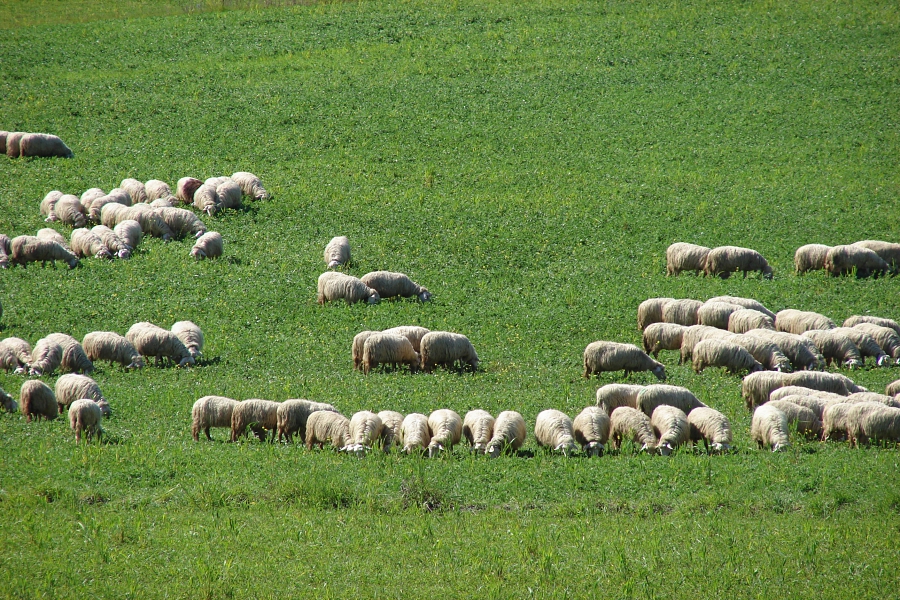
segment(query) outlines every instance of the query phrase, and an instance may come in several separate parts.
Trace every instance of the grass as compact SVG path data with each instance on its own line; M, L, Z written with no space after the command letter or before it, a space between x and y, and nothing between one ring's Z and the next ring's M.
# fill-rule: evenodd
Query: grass
M851 2L778 4L533 2L367 2L208 11L178 3L141 3L142 18L99 0L71 19L66 3L9 3L0 8L0 129L57 132L75 152L74 160L0 160L0 231L13 236L43 228L37 204L48 191L115 187L124 177L169 181L249 170L261 176L274 199L205 220L226 239L223 260L192 262L189 242L145 241L131 261L84 261L82 269L14 269L0 273L0 334L34 341L51 332L125 331L135 321L194 320L206 333L205 363L189 371L147 368L137 373L99 364L95 376L114 408L105 443L76 446L64 420L26 425L20 414L0 417L0 587L9 596L363 597L483 594L489 597L788 595L792 597L883 597L896 554L890 533L900 506L897 450L799 442L779 456L753 449L738 379L712 369L698 375L664 351L670 382L686 386L733 421L737 451L715 458L685 450L666 460L624 453L591 460L551 456L529 441L522 456L482 461L460 448L441 460L371 455L363 459L253 441L193 443L189 435L190 406L201 395L325 400L349 415L357 410L518 409L530 424L544 407L578 413L601 384L622 380L621 373L583 380L580 352L597 339L639 342L635 307L646 297L754 296L774 311L789 307L823 312L837 321L861 312L897 318L896 279L861 280L792 275L792 251L800 245L898 237L897 8L889 3ZM483 369L475 374L352 373L349 344L356 331L411 324L466 333L478 349ZM386 301L377 306L315 305L323 245L334 235L350 236L356 276L380 268L406 272L433 292L434 302ZM677 241L755 247L775 266L775 280L665 277L664 248ZM896 370L868 368L848 375L876 392L897 377ZM0 373L0 387L17 395L22 378ZM649 384L653 375L636 373L627 381Z

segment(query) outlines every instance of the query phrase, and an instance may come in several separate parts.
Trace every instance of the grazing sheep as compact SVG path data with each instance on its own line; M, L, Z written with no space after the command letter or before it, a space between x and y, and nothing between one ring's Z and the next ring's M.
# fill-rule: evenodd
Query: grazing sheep
M112 204L116 204L124 207L128 207L132 205L131 198L125 191L119 188L115 188L106 195L91 201L90 207L86 209L88 216L91 221L97 223L103 223L103 211L106 206ZM119 209L115 207L107 211L106 221L113 221L113 216ZM115 221L110 224L104 223L111 227L115 225Z
M11 250L11 241L9 237L4 234L0 234L0 268L7 269L9 265Z
M776 313L775 326L775 331L790 333L799 335L811 330L822 330L833 329L837 327L834 321L823 315L815 312L792 309L785 309Z
M764 313L774 321L775 317L775 313L770 310L757 300L749 298L730 296L718 296L713 298L708 299L707 302L725 302L739 305L746 309L752 309Z
M664 405L676 407L686 414L697 408L701 408L706 406L688 389L684 387L662 384L653 384L646 387L638 392L637 408L650 417L657 406Z
M715 275L724 279L729 277L732 272L739 271L743 273L744 279L749 271L758 271L765 279L772 279L773 271L763 256L758 252L751 249L733 246L722 246L711 249L707 256L704 271L706 275Z
M195 238L199 238L207 232L206 226L197 215L186 209L175 207L164 207L154 209L155 214L159 216L172 233L174 239L179 239L189 236Z
M113 255L100 236L95 233L90 229L85 228L73 229L71 237L71 246L72 250L76 256L86 258L95 257L101 259L112 259Z
M861 330L851 327L839 327L828 331L831 333L846 336L857 348L863 363L867 357L874 357L876 366L890 366L891 360L874 338L870 335Z
M346 236L334 236L326 246L323 254L325 263L329 269L334 269L349 264L351 257L351 251L349 241Z
M894 273L900 265L900 244L877 240L864 240L851 244L854 246L865 248L873 251L889 265Z
M399 326L387 329L381 333L400 335L408 339L416 352L420 352L422 338L431 331L423 327L415 326Z
M681 343L679 364L692 362L694 347L702 341L706 339L725 339L730 338L733 334L725 330L713 327L702 325L694 325L686 328L683 333Z
M89 442L96 433L99 442L102 432L101 423L103 414L98 404L88 399L79 399L72 403L69 410L69 420L71 429L75 432L75 436L76 442L80 442L82 432L86 435Z
M70 148L56 135L41 133L24 133L19 140L20 157L52 157L71 158L75 155Z
M10 413L14 413L18 411L18 403L7 393L0 387L0 404L5 411Z
M771 406L780 410L786 415L789 427L794 426L799 434L811 439L816 439L821 437L822 433L822 422L813 409L787 400L775 400L767 403L766 406Z
M125 178L118 187L129 195L133 204L140 203L148 203L148 198L144 184L136 179L132 178Z
M407 338L399 335L380 333L374 333L365 340L363 347L362 369L364 374L368 375L371 369L381 364L392 364L395 368L402 364L408 365L411 373L416 372L420 358Z
M185 346L193 358L196 359L202 356L202 352L204 344L204 336L200 327L191 321L178 321L172 325L171 330Z
M800 274L815 270L824 270L827 254L831 247L823 244L808 244L798 248L795 252L794 258L795 272Z
M431 294L426 288L414 282L406 275L401 273L386 271L376 271L365 274L361 279L364 284L376 291L381 298L402 297L406 298L415 296L422 302L430 300Z
M854 327L860 323L870 323L884 327L888 327L892 329L900 336L900 325L894 320L875 316L861 315L854 315L845 320L842 326L845 327Z
M130 218L133 220L137 220L135 217L126 217L126 211L132 206L113 202L108 202L103 205L100 211L100 215L99 219L100 223L108 227L113 228L120 222ZM93 207L96 208L96 203Z
M202 397L195 402L192 408L192 424L191 431L194 441L199 441L199 432L204 430L207 440L212 441L210 431L211 427L226 428L231 428L233 410L240 402L230 398L211 395Z
M63 193L57 189L52 191L48 192L42 200L39 209L41 215L45 217L45 221L50 222L58 220L55 214L55 206L59 199L63 197Z
M59 367L61 363L63 354L63 348L59 343L51 339L45 338L41 338L35 345L32 352L32 360L29 364L29 375L36 376L49 375Z
M660 453L665 456L669 455L678 447L688 442L690 438L690 430L687 417L684 411L672 406L660 405L655 408L650 418L651 425L658 440L657 447Z
M670 245L666 250L667 276L678 275L684 271L693 271L698 275L704 271L706 258L711 248L682 242L677 242Z
M306 447L310 451L316 443L321 450L326 443L330 443L334 449L340 449L346 446L350 438L350 433L349 429L350 423L349 419L340 413L328 411L315 411L308 417L306 432Z
M344 300L348 305L365 299L369 304L378 304L381 298L377 291L369 287L358 278L335 271L328 271L320 275L318 279L317 301L320 305L328 301Z
M706 302L701 305L697 312L698 324L714 327L727 331L731 314L737 311L744 310L741 306L734 304L722 302Z
M707 407L693 409L687 416L689 428L689 438L693 443L703 440L707 453L727 451L731 447L733 436L730 422L725 415L714 409Z
M205 258L216 258L222 256L224 251L223 243L223 239L220 233L216 232L208 232L199 237L190 251L190 256L199 260Z
M262 399L248 399L237 403L232 409L231 430L231 441L235 442L246 433L247 428L250 428L260 441L265 441L271 432L273 442L277 428L277 411L280 403Z
M473 372L477 370L480 362L473 345L465 335L441 331L433 331L424 335L421 340L420 349L421 368L427 373L431 373L435 365L440 365L448 369L453 368L457 360L464 369L467 365Z
M852 245L839 245L829 249L826 256L825 265L826 272L833 276L843 276L848 275L855 271L858 278L883 275L889 271L890 267L887 262L870 249Z
M242 207L242 192L240 186L235 182L229 178L224 178L221 182L216 185L217 204L220 209L238 209Z
M166 208L172 208L177 206L177 199L173 196L167 196L167 197L155 199L150 204L151 208L157 209Z
M788 420L784 412L772 406L761 405L753 413L751 428L751 438L756 441L760 449L769 446L774 453L790 447L788 432Z
M503 452L516 452L521 448L526 438L526 427L524 419L521 414L515 411L502 411L497 417L494 424L493 434L485 452L492 458L497 458Z
M624 370L626 376L633 372L642 371L650 371L661 381L666 381L665 366L656 361L635 345L606 341L597 341L590 344L586 347L583 355L584 377L588 378L594 373L598 374L602 372Z
M288 399L278 405L276 413L277 437L279 442L284 439L288 442L293 443L293 434L298 433L301 440L305 442L308 418L313 413L317 411L338 412L336 408L330 404L310 401L305 399Z
M388 453L393 446L399 444L401 437L400 430L405 416L397 411L387 410L376 413L382 422L383 426L381 437L381 443L383 452Z
M619 450L623 439L631 440L634 444L640 444L640 451L656 453L657 439L651 425L650 417L639 410L628 407L618 407L610 417L610 439L615 449Z
M145 182L144 186L147 199L146 202L151 202L158 199L172 196L172 192L170 186L161 180L152 179Z
M730 342L741 346L747 350L755 360L757 360L765 369L783 372L793 372L793 367L790 361L781 351L777 345L769 341L755 336L739 334L735 334L725 339Z
M680 299L669 302L664 306L662 316L665 323L674 323L686 326L690 326L699 324L698 312L703 303L697 300L689 299Z
M429 446L431 440L431 436L428 417L420 413L409 413L404 419L401 425L400 432L400 442L403 452L408 454L415 450L422 452Z
M781 387L792 385L800 386L838 394L845 396L858 391L867 391L845 376L839 374L811 371L804 371L792 373L782 373L767 371L748 374L742 381L742 395L749 410L768 402L771 392Z
M256 200L268 200L269 194L263 186L259 177L249 172L236 172L231 175L231 179L239 186L243 194Z
M364 346L366 340L373 335L380 332L374 331L370 331L366 330L356 334L353 340L351 350L353 365L354 370L360 370L362 365Z
M10 158L18 158L21 156L20 145L21 138L27 133L24 132L8 132L5 140L6 146L6 155Z
M566 456L578 449L574 439L573 423L571 418L561 411L553 409L546 409L537 415L534 432L535 438L539 446L547 447L551 450L562 452Z
M730 374L735 374L744 369L751 373L765 369L744 347L728 340L714 339L707 339L700 342L694 347L692 356L693 368L696 373L701 373L706 367L725 367Z
M63 371L74 372L84 374L90 373L93 369L93 363L87 356L81 344L77 339L70 335L61 333L53 333L46 336L46 339L56 342L62 347L62 354L60 368Z
M462 420L456 412L450 409L439 409L432 412L428 418L428 424L431 434L431 439L428 446L428 453L429 457L434 457L443 452L446 448L452 450L452 447L460 441L462 433Z
M826 397L824 392L820 392L823 396L815 395L795 394L781 395L776 394L786 387L775 391L771 394L769 403L778 402L790 403L807 409L811 411L819 421L822 421L824 411L829 405L846 400L846 398L836 395L841 400L834 400ZM780 406L778 403L774 406Z
M849 427L849 412L858 404L854 404L843 402L835 402L826 406L823 410L821 419L823 424L822 441L842 441L848 439Z
M139 203L126 208L116 215L117 223L123 220L130 219L136 220L140 225L143 233L160 238L165 242L175 238L174 234L169 226L157 212L157 210L152 208L147 204L141 204ZM104 209L104 211L108 209L111 205L107 205ZM159 209L162 210L175 210L173 209ZM104 217L101 212L101 219ZM102 223L109 226L109 223Z
M463 421L463 425L462 434L468 442L472 450L477 453L485 453L487 449L488 444L492 438L495 421L494 417L484 410L472 410L467 412Z
M610 417L601 409L595 406L587 406L573 421L573 435L576 442L581 445L583 451L588 457L601 456L609 437L610 423Z
M643 330L648 325L653 323L664 322L663 317L663 311L666 304L675 300L674 298L650 298L640 303L637 312L637 322L639 329Z
M104 197L108 194L103 189L99 188L91 188L82 193L80 200L83 211L88 217L94 201Z
M20 338L14 337L11 337L0 340L0 366L8 373L11 369L17 374L24 374L32 360L32 350L30 344L26 341Z
M84 227L86 223L87 218L83 211L80 199L76 195L65 194L56 201L53 211L56 218L47 220L57 220L64 224L75 227Z
M193 204L196 190L202 186L203 182L197 178L189 177L183 177L177 182L176 189L176 197L182 204Z
M102 225L97 225L90 230L95 235L99 237L102 242L113 255L123 259L131 258L132 247L113 230L106 226Z
M97 382L93 379L87 376L75 374L68 374L60 376L55 385L55 393L59 411L61 414L66 407L70 406L76 401L82 399L89 399L97 403L104 415L109 415L111 411L108 402L104 397Z
M212 217L221 208L219 202L219 197L216 191L216 187L208 184L203 184L196 189L193 194L193 205L194 207Z
M741 334L753 329L764 329L775 330L774 320L767 315L754 309L741 309L730 314L726 328L731 332Z
M675 323L652 323L643 330L642 339L643 348L646 353L651 354L656 360L661 350L680 350L682 343L682 337L686 327Z
M885 390L885 394L890 396L895 397L900 393L900 379L899 379L892 382L887 385Z
M195 365L195 360L179 338L172 332L148 322L140 322L133 325L128 331L125 336L142 356L149 357L156 357L156 363L158 367L164 359L169 359L180 367Z
M20 392L20 408L21 412L26 418L26 422L31 422L32 418L52 420L56 419L59 413L57 402L53 390L43 382L36 380L30 380L23 383Z
M22 236L14 237L10 243L11 253L10 253L12 265L18 264L24 267L30 262L41 262L44 267L48 262L53 263L57 260L67 263L70 269L75 268L80 263L77 256L58 243L40 239L34 236Z
M612 383L602 386L596 391L596 405L610 415L618 408L622 406L638 409L638 393L646 387L642 385Z
M873 392L858 392L851 394L844 399L844 402L852 404L856 404L864 402L872 402L895 408L900 408L900 400L888 395L881 394Z
M794 385L789 385L773 390L769 395L769 401L776 400L788 399L792 402L807 406L816 410L813 406L824 406L831 403L841 401L845 401L848 396L814 389L802 386ZM797 396L811 397L816 399L816 403L798 402Z
M113 229L114 233L122 239L125 244L132 249L136 248L141 241L143 236L143 232L139 223L132 219L126 219L114 225Z
M879 442L888 442L895 443L900 442L900 408L895 408L876 403L862 403L854 406L847 415L848 430L851 446L856 446L860 444L868 446L872 440Z
M891 356L900 365L900 335L890 327L884 327L872 323L864 322L860 322L852 327L870 335L887 355Z
M863 367L863 360L857 347L849 337L835 332L835 328L828 330L813 330L805 331L802 335L811 339L825 358L826 365L830 366L835 361L841 365L851 369Z
M802 336L764 329L748 330L744 335L755 337L774 343L789 360L794 370L812 370L824 368L825 364L824 358L810 339Z
M349 423L349 436L348 443L340 450L349 452L360 453L370 450L380 437L383 430L383 424L379 416L371 411L363 410L353 414Z

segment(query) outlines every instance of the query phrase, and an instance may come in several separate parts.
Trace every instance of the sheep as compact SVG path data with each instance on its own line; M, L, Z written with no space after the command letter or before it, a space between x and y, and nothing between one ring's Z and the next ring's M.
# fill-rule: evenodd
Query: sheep
M0 268L6 269L9 268L9 264L11 251L11 241L9 237L4 234L0 234Z
M177 182L176 189L176 197L182 204L193 204L196 190L203 185L202 181L193 177L183 177Z
M640 303L637 310L637 321L638 327L641 331L648 325L654 323L663 322L663 311L666 304L675 300L674 298L650 298Z
M560 452L567 456L578 449L574 439L573 423L571 418L561 411L554 409L546 409L537 415L534 431L535 438L539 446L547 447L551 450Z
M14 337L10 337L0 340L0 366L8 373L11 369L17 374L22 374L26 372L28 366L32 361L32 349L29 343L21 338Z
M627 439L636 444L640 444L640 451L656 453L657 439L650 422L650 417L639 410L628 407L618 407L610 417L610 439L614 448L619 451L623 439Z
M163 198L173 195L169 185L161 180L152 179L147 181L144 185L147 200L147 202L151 202L157 199Z
M27 133L23 132L8 132L5 140L6 148L6 155L10 158L19 158L21 155L20 144L21 138Z
M573 421L573 435L576 442L581 445L583 451L588 457L601 456L609 437L610 423L610 418L605 411L595 406L587 406Z
M348 305L359 301L366 300L368 304L378 304L381 298L377 291L369 287L358 278L338 272L330 271L321 274L318 279L317 302L321 305L328 301L344 300Z
M352 340L351 352L354 370L360 370L362 365L364 346L366 340L373 335L380 332L366 330L355 335L353 341Z
M32 360L29 364L29 375L36 376L49 375L59 367L62 361L63 351L61 345L57 342L47 338L42 338L36 342L32 352Z
M493 434L487 446L486 453L490 458L497 458L503 452L517 452L524 443L526 436L526 424L521 414L515 411L502 411L497 417L494 424Z
M111 259L113 255L100 236L95 233L90 229L85 228L73 229L71 237L71 244L72 250L76 256L85 258L94 257L101 259Z
M122 239L125 244L132 249L136 248L141 241L143 236L143 231L139 223L132 219L126 219L114 225L113 229L114 233Z
M744 347L728 340L708 339L700 342L694 347L692 357L694 372L701 373L706 367L725 367L730 374L736 374L740 371L745 369L751 373L764 370L765 369Z
M844 327L853 327L860 323L870 323L884 327L888 327L892 329L900 335L900 323L894 320L875 316L861 315L855 315L846 319L842 325Z
M400 335L408 339L416 352L420 352L422 338L431 331L427 328L416 326L399 326L387 329L381 333Z
M70 158L74 157L73 151L56 135L41 133L25 133L19 140L20 157L55 157Z
M276 413L277 436L279 443L283 439L292 444L294 434L298 433L301 440L305 442L308 418L313 413L317 411L338 412L336 408L330 404L310 401L305 399L288 399L278 405Z
M152 210L165 224L171 232L174 239L180 239L187 236L195 238L199 238L208 231L206 226L197 215L190 211L182 208L174 207L163 207Z
M112 255L124 259L130 258L132 250L131 246L124 240L113 230L106 226L102 225L97 225L90 230L94 235L98 236L104 245L105 245Z
M650 418L651 425L658 440L657 448L662 455L668 456L678 447L688 442L690 438L690 429L685 412L673 406L661 405L655 408Z
M431 297L431 293L424 287L414 282L406 275L401 273L386 271L375 271L366 274L360 279L363 283L377 292L381 298L401 297L406 298L415 296L422 302L430 301Z
M666 251L667 276L678 275L683 271L693 271L698 275L704 271L706 258L711 248L682 242L677 242L670 245Z
M362 369L364 374L368 375L371 369L383 364L391 363L395 366L402 364L408 365L412 374L417 371L420 359L419 354L415 351L407 338L399 335L380 333L376 333L366 338L363 347Z
M430 374L435 365L440 365L448 369L452 368L457 360L464 369L467 365L473 372L477 371L480 361L473 344L465 335L450 332L438 331L432 331L421 337L420 350L421 369Z
M758 271L766 279L772 279L773 271L763 256L758 252L751 249L733 246L722 246L711 249L707 256L704 271L706 275L716 275L723 279L728 278L732 272L742 271L744 279L749 271Z
M96 223L103 221L103 212L107 205L114 204L129 208L132 204L131 197L123 190L119 188L115 188L106 195L95 199L91 202L89 210L87 209L89 220ZM107 220L111 220L114 213L119 209L115 207L107 211ZM113 227L116 223L113 222L107 226Z
M763 449L766 445L770 447L774 453L790 447L788 432L788 420L784 412L772 406L761 405L753 413L751 428L751 439L757 442L759 448Z
M388 410L384 410L377 413L383 425L381 436L380 438L383 452L389 453L392 446L399 443L401 438L400 435L401 426L404 419L404 415L396 411Z
M18 403L14 400L12 396L7 393L0 387L0 404L5 411L10 413L14 413L18 411Z
M808 438L820 438L822 433L822 423L820 419L812 408L786 400L775 400L767 403L766 406L771 406L780 410L786 415L789 427L795 426L798 433Z
M654 323L649 325L643 330L642 339L643 348L645 352L652 355L657 360L660 350L680 350L682 343L682 337L686 327L675 323Z
M783 372L793 372L793 367L790 361L779 348L776 344L765 339L749 335L739 334L735 334L725 339L746 349L756 361L757 360L765 369Z
M800 274L815 270L821 270L825 269L825 263L827 254L831 247L823 244L807 244L796 249L794 257L795 273Z
M76 195L65 194L56 201L53 211L56 218L47 220L57 220L64 224L75 227L84 227L86 223L87 218L83 211L80 199Z
M847 398L837 395L829 395L827 397L825 392L818 392L823 395L792 394L784 395L779 395L775 393L787 388L782 388L771 393L769 403L778 402L790 403L810 410L816 418L822 421L824 410L832 404L839 402L845 402ZM830 399L830 396L836 396L840 400ZM776 403L775 406L780 406Z
M731 314L737 311L744 310L741 306L734 304L722 302L706 302L701 305L697 312L697 316L698 324L714 327L725 330L728 329Z
M861 444L868 446L872 440L895 443L900 442L900 408L889 407L876 403L864 403L854 406L847 415L848 430L851 446L857 446Z
M863 360L858 348L848 336L836 333L834 328L829 330L812 330L806 331L802 335L812 340L825 358L826 365L830 366L835 361L844 366L851 369L863 367Z
M701 401L688 389L684 387L662 384L654 384L645 387L639 391L637 399L637 408L650 417L657 406L666 405L678 408L686 414L697 408L707 406Z
M97 403L102 412L105 416L110 414L110 405L103 395L97 382L93 379L84 375L72 374L65 374L58 379L55 385L55 393L59 411L61 413L76 400L89 399Z
M873 251L891 267L894 273L900 265L900 244L877 240L864 240L852 243L853 246L865 248Z
M699 324L698 312L703 303L697 300L689 299L679 299L667 303L663 309L663 321L669 323L675 323L687 326Z
M789 360L794 370L812 370L824 368L825 364L824 358L810 339L802 336L764 329L747 330L744 335L755 337L774 343Z
M204 344L204 336L200 327L191 321L177 321L172 325L171 330L185 346L193 358L196 359L202 356L202 352Z
M69 414L69 420L71 429L75 432L76 443L80 442L82 432L86 435L89 442L96 433L99 442L102 434L101 422L103 414L100 407L94 402L88 399L80 399L73 402L70 407Z
M351 251L349 241L346 236L334 236L326 246L323 254L325 263L329 269L334 269L350 263L351 255Z
M169 359L180 367L195 365L195 360L179 338L172 332L148 322L140 322L133 325L128 331L125 336L142 356L148 357L152 356L156 357L157 367L165 359Z
M462 434L468 442L473 452L483 454L486 452L488 444L493 436L493 431L495 423L495 418L486 411L480 410L472 410L467 412L463 421L463 425Z
M205 258L217 258L223 255L224 250L223 243L223 239L220 233L214 231L205 233L196 241L191 250L190 256L198 260Z
M883 350L886 354L892 357L900 365L900 335L890 327L884 327L872 323L860 322L852 327L870 335Z
M694 443L703 440L707 453L728 451L732 443L733 435L730 422L724 414L714 409L707 407L693 409L687 416L689 431L689 439Z
M900 378L886 385L885 394L890 396L895 397L900 393Z
M585 348L583 356L584 377L588 378L595 373L599 376L600 372L624 370L626 376L633 372L642 371L650 371L661 381L665 381L666 377L664 365L656 361L635 345L606 341L597 341L590 344Z
M764 329L775 330L774 320L767 315L754 309L741 309L730 314L726 328L729 332L742 334L752 329Z
M681 343L679 364L692 362L694 347L701 341L708 339L723 339L730 338L733 334L724 330L703 325L694 325L686 328L683 333Z
M815 312L792 309L785 309L776 313L775 326L775 330L781 332L796 334L798 335L811 330L822 330L833 329L837 327L834 321L823 315Z
M306 432L306 447L310 451L316 443L321 450L325 443L331 443L332 447L336 449L344 448L348 444L350 433L349 429L350 421L345 416L337 412L323 411L315 411L308 417Z
M106 196L106 192L100 188L91 188L83 192L80 198L80 203L82 208L82 212L89 218L91 209L95 201Z
M157 209L166 208L173 208L177 207L178 200L175 196L170 195L160 198L158 198L149 203L151 208Z
M446 449L452 450L452 447L460 441L462 433L462 420L456 412L450 409L439 409L432 412L428 418L428 424L431 434L431 439L428 446L428 453L429 457L436 457Z
M38 420L43 419L52 420L56 419L59 413L57 402L53 390L43 382L36 380L30 380L23 383L20 392L20 408L21 412L26 418L26 422L31 422L33 417Z
M144 234L149 234L155 237L161 238L164 242L173 239L175 236L172 230L155 209L151 208L148 204L141 204L139 203L126 208L118 214L116 223L122 220L131 219L138 221ZM162 210L176 210L174 209L159 209Z
M764 313L774 321L775 317L775 313L770 310L761 303L755 299L731 296L717 296L707 300L707 302L725 302L739 305L746 309L752 309Z
M231 175L231 179L241 188L243 194L256 200L268 200L269 194L262 185L261 180L252 173L246 172L236 172Z
M853 393L846 397L843 401L847 403L854 404L865 402L872 402L881 404L895 408L900 408L900 400L888 395L868 391Z
M55 214L55 205L64 194L58 190L52 190L45 195L40 204L39 210L41 215L45 217L45 221L50 222L58 220Z
M383 430L383 424L379 416L371 411L363 410L353 414L349 423L349 438L346 445L340 448L341 451L351 452L361 454L371 449L379 439Z
M749 410L768 402L770 393L776 389L790 385L796 385L843 395L845 396L858 391L868 391L841 374L810 371L804 371L792 373L781 373L764 371L762 372L752 373L744 377L742 383L742 395Z
M221 396L210 395L202 397L195 402L192 408L192 423L191 430L193 441L199 441L199 431L204 431L207 440L212 441L210 431L211 427L230 428L234 408L240 403L236 400Z
M70 335L61 333L53 333L48 335L44 338L57 343L62 347L62 355L60 365L62 371L74 372L83 374L87 374L93 371L93 363L87 356L81 344L77 339Z
M862 278L871 275L877 278L879 275L883 275L889 271L890 267L887 262L870 249L852 245L839 245L829 249L826 256L825 269L831 276L841 276L848 275L855 270L857 277Z
M610 415L618 408L622 406L638 409L638 393L646 387L642 385L612 383L602 386L596 391L596 405Z
M96 331L86 334L82 341L82 346L88 359L94 362L98 360L105 360L111 363L118 363L127 369L143 369L144 363L143 359L132 344L123 336L115 332L107 331Z
M0 130L0 154L6 155L6 149L7 137L10 132L2 130Z
M403 452L408 454L416 450L423 452L429 446L431 439L431 435L427 416L420 413L410 413L404 417L403 421L400 428L400 442Z
M237 403L232 409L231 428L231 441L235 442L246 433L247 428L250 428L260 441L265 441L271 432L273 442L277 428L277 411L280 403L262 399L248 399Z
M215 186L207 184L203 184L194 191L192 198L194 207L212 217L220 209L219 198Z
M216 185L217 204L219 208L224 209L230 208L237 209L242 207L242 191L239 185L229 178L223 178L225 179Z
M836 402L826 406L823 410L822 415L822 441L842 441L848 438L849 424L848 416L851 410L858 405L844 402Z
M144 184L136 179L132 178L125 178L118 187L129 195L133 204L140 203L148 203L148 198Z
M63 261L72 269L79 265L79 260L77 256L58 243L40 239L34 236L23 236L14 237L10 243L11 251L10 255L12 264L25 267L30 262L41 262L44 267L48 262L53 263L57 260Z

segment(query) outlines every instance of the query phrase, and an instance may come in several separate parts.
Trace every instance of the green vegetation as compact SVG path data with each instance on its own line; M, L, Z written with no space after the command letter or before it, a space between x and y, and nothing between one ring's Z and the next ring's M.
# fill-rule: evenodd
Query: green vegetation
M435 593L453 597L886 597L895 567L900 488L898 450L801 442L779 456L752 449L738 378L711 369L699 376L664 352L670 382L688 387L733 420L737 452L712 458L686 449L667 459L623 453L592 460L551 456L529 441L522 456L488 461L460 449L440 460L374 455L361 458L255 441L195 443L190 439L190 406L202 395L331 401L348 415L358 410L517 409L530 425L543 407L578 413L602 383L624 380L619 373L588 381L581 377L581 350L595 339L639 342L635 308L645 297L749 296L771 307L816 310L839 320L861 312L897 318L897 279L861 280L792 275L793 250L803 244L898 238L900 13L893 2L772 3L376 2L203 11L259 4L140 2L143 18L123 20L126 5L98 0L83 5L83 23L69 17L70 2L5 3L0 12L0 129L57 133L75 151L75 159L0 159L0 231L13 237L44 227L37 205L49 190L112 189L125 177L169 181L249 170L259 175L274 198L205 220L226 239L226 257L197 263L188 258L191 242L145 241L130 261L84 261L82 269L18 268L0 273L1 334L35 341L50 332L120 331L137 321L194 320L206 333L205 361L193 370L147 368L137 373L99 364L95 376L115 410L104 443L77 446L65 420L27 424L20 415L0 415L0 594L12 597L420 597ZM475 374L353 373L349 345L356 331L411 324L466 333L481 355L483 370ZM314 292L325 243L340 234L350 236L356 276L380 268L406 272L434 293L430 304L388 301L376 306L316 305ZM665 277L664 248L678 241L756 247L775 268L775 280ZM875 392L899 376L897 369L868 369L847 374ZM0 373L0 386L17 397L23 378ZM646 372L627 380L651 383Z

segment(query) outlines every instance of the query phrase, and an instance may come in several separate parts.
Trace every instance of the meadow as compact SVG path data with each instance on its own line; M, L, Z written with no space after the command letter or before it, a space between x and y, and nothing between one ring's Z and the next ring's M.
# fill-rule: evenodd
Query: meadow
M203 361L193 370L149 367L134 373L101 363L93 374L113 407L103 444L76 444L65 420L27 424L20 414L0 414L0 597L420 597L432 595L502 598L891 597L900 525L900 459L896 448L799 441L778 455L753 447L738 377L711 369L699 375L664 351L668 377L730 417L736 450L720 457L684 448L669 458L639 455L632 447L591 460L549 454L529 439L521 455L488 460L459 447L439 460L373 453L363 458L247 439L231 445L224 430L213 430L214 442L192 442L189 409L201 395L328 401L348 415L361 409L427 413L436 408L519 410L531 427L539 410L552 407L577 415L604 382L653 383L651 373L582 378L582 350L595 339L640 343L635 308L647 297L707 298L725 294L756 298L772 309L818 310L838 322L855 313L898 318L897 278L862 279L793 274L793 251L802 244L899 238L900 12L894 3L858 1L776 3L398 0L336 3L15 2L0 5L0 130L55 132L75 151L74 159L0 159L0 231L12 237L45 227L37 206L47 192L114 188L126 177L167 181L251 171L260 176L273 198L203 220L226 239L223 259L197 262L188 257L192 242L146 239L130 261L83 260L79 269L29 267L0 271L0 334L34 341L51 332L125 331L136 321L195 321L207 335ZM350 344L356 332L404 324L465 333L483 361L478 373L357 373L351 369ZM315 303L324 245L336 234L351 238L354 276L380 269L403 271L433 292L433 302L385 301L377 306ZM674 241L755 247L774 265L775 279L666 277L664 251ZM846 374L875 392L900 376L900 370L869 367ZM0 372L0 387L17 397L23 378Z

